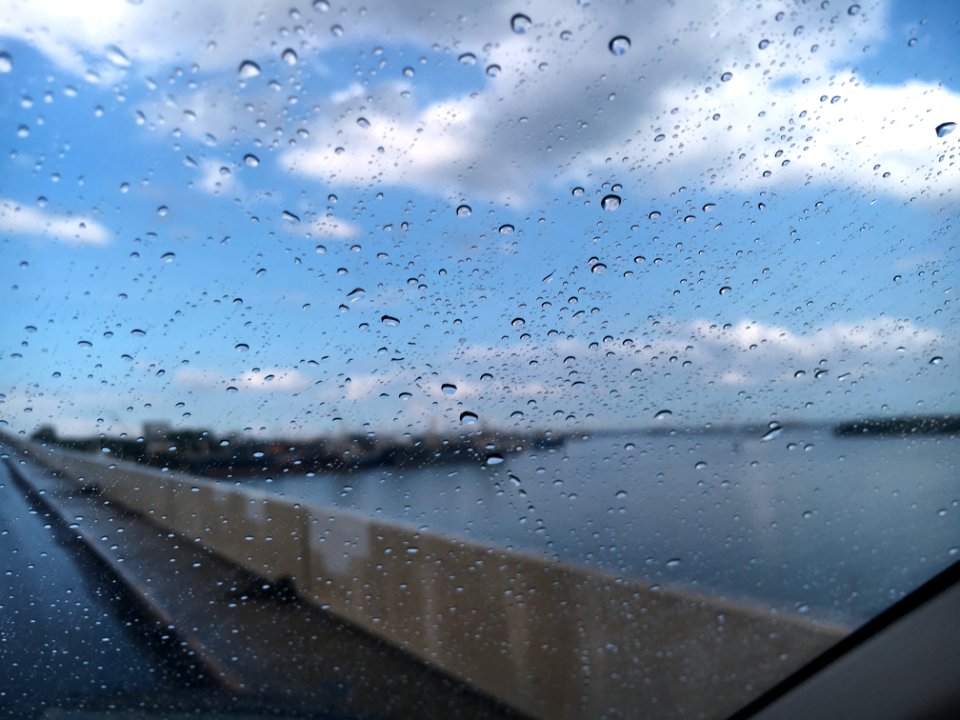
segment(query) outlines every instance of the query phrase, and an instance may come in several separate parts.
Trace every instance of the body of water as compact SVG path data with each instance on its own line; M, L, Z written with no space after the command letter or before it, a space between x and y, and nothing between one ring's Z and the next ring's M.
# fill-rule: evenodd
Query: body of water
M531 552L632 577L834 621L857 623L869 618L960 557L960 437L942 436L840 438L826 428L786 429L770 440L742 434L608 435L571 441L562 447L510 455L498 465L449 464L413 469L378 469L338 475L291 476L243 482L305 504L338 507L440 533Z

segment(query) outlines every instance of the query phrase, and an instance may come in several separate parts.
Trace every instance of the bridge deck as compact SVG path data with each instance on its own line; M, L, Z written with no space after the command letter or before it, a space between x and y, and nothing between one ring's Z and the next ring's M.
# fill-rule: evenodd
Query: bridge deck
M187 655L197 660L242 705L280 707L292 712L341 717L384 717L487 718L518 717L514 713L403 652L299 601L281 588L272 588L238 566L97 496L78 492L76 486L34 465L10 463L9 469L109 568L162 628L178 638ZM34 645L44 645L45 638L36 639ZM132 667L134 676L146 672Z

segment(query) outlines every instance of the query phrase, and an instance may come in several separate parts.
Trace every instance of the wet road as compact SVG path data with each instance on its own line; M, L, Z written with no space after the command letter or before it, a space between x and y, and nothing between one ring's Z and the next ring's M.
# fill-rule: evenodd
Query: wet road
M48 514L43 506L28 500L4 463L0 461L0 717L31 717L53 707L77 707L97 698L154 695L189 685L185 666L171 664L170 654L144 638L141 621L124 601L116 583L87 556L84 548L71 537L70 531Z

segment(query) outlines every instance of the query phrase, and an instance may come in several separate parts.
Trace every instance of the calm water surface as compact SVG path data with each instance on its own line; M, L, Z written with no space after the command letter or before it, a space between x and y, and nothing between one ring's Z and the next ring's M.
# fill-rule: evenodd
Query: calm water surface
M341 475L289 476L246 483L309 505L334 506L451 535L544 554L559 560L604 568L615 573L842 622L861 622L960 557L960 438L950 436L837 438L827 429L786 430L770 441L742 434L610 435L568 442L564 447L512 455L499 465L460 464L411 469L376 469Z

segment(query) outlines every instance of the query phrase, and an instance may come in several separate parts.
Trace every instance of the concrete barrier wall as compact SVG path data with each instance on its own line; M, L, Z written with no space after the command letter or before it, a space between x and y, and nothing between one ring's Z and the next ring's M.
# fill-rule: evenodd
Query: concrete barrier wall
M124 463L58 449L32 449L35 455L51 468L100 487L105 497L197 542L268 579L290 578L302 597L535 717L557 719L609 717L724 717L840 638L845 630L614 576L603 572L432 533L331 508L307 507L262 492Z

